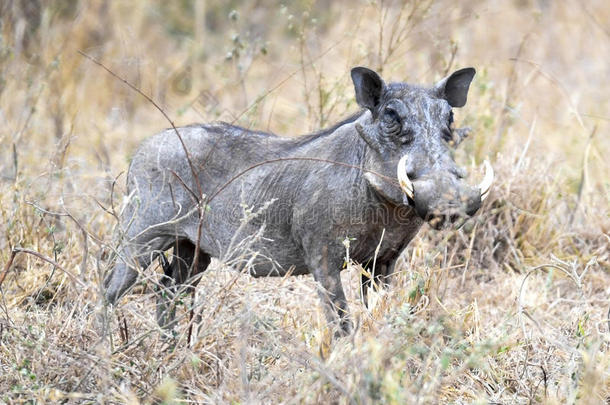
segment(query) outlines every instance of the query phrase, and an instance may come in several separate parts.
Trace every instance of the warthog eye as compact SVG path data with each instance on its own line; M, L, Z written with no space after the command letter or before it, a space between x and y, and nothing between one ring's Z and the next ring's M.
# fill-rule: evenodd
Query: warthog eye
M402 126L400 116L396 110L393 107L389 106L383 109L383 114L381 120L381 124L385 135L391 137L400 134Z
M400 121L400 117L397 111L392 107L386 107L384 110L384 114L383 118L388 124L395 123L399 123Z

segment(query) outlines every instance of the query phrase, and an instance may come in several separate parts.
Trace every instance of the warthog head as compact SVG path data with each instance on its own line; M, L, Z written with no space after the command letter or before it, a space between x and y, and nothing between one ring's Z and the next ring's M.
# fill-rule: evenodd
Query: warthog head
M374 151L367 161L369 172L364 175L374 188L383 196L398 203L407 203L415 208L418 215L437 229L445 223L473 215L487 196L493 180L493 169L485 160L485 178L479 186L472 186L464 181L465 171L456 165L452 156L452 151L466 135L466 130L454 129L452 107L462 107L466 104L468 90L475 73L474 68L464 68L453 73L429 89L402 83L385 83L377 73L364 67L357 67L351 70L358 105L371 111L372 119L368 124L356 126L357 131ZM396 173L402 194L396 187L370 172L387 174Z

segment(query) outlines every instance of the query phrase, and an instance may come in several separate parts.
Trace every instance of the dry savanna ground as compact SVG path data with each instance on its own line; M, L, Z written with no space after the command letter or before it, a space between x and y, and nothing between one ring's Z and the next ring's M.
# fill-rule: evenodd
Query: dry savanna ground
M610 8L606 0L343 1L301 0L214 1L2 0L0 12L0 403L393 403L601 404L610 402L610 236ZM193 304L187 296L179 303L176 335L168 339L156 325L154 305L159 266L143 272L139 285L114 308L104 306L100 287L116 246L113 231L125 191L125 172L131 155L140 141L171 124L151 102L78 51L97 60L154 100L176 125L218 120L292 136L322 128L357 110L349 74L352 65L371 66L390 79L431 84L458 67L474 66L477 70L466 107L455 111L457 124L474 129L456 153L456 161L470 168L473 183L481 176L477 165L488 156L496 171L497 183L479 213L461 229L436 232L426 225L403 254L398 273L390 290L374 296L370 312L359 301L357 264L351 263L343 275L357 329L350 337L331 340L311 276L257 280L234 272L220 260L203 277Z

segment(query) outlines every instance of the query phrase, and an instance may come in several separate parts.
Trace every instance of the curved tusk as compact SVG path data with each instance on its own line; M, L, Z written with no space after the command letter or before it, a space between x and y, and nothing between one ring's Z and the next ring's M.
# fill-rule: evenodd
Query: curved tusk
M493 169L488 160L484 161L485 170L485 174L483 179L479 186L481 198L481 202L485 200L489 194L494 178L494 173Z
M397 167L397 177L399 181L400 187L405 194L414 201L414 192L413 185L410 180L406 172L406 163L407 157L405 154L400 160Z

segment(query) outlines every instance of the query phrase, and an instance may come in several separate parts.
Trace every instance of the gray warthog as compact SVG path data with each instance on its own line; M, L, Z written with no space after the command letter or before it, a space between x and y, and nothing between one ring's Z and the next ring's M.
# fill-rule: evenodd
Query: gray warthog
M453 129L452 107L464 107L475 71L472 67L458 70L430 88L401 83L385 83L377 73L364 67L355 67L351 73L360 112L324 131L300 137L283 137L221 123L180 127L180 138L172 128L145 140L132 158L127 180L129 200L122 217L124 236L114 270L105 281L106 299L113 304L136 281L139 267L146 269L159 253L174 247L172 261L165 264L164 293L159 295L158 322L166 326L174 316L167 303L179 287L191 290L213 257L226 258L237 245L249 250L246 269L254 277L311 274L320 286L319 290L329 321L339 320L340 330L345 333L352 329L340 276L345 257L344 239L350 239L350 257L372 272L372 258L376 255L375 283L379 286L391 272L398 256L427 220L435 229L447 222L473 215L488 194L494 173L486 161L486 177L481 184L473 187L463 180L466 173L453 162L451 149L461 141L466 131ZM243 221L244 204L254 212L248 221ZM362 279L364 296L371 283L371 278L365 275Z

